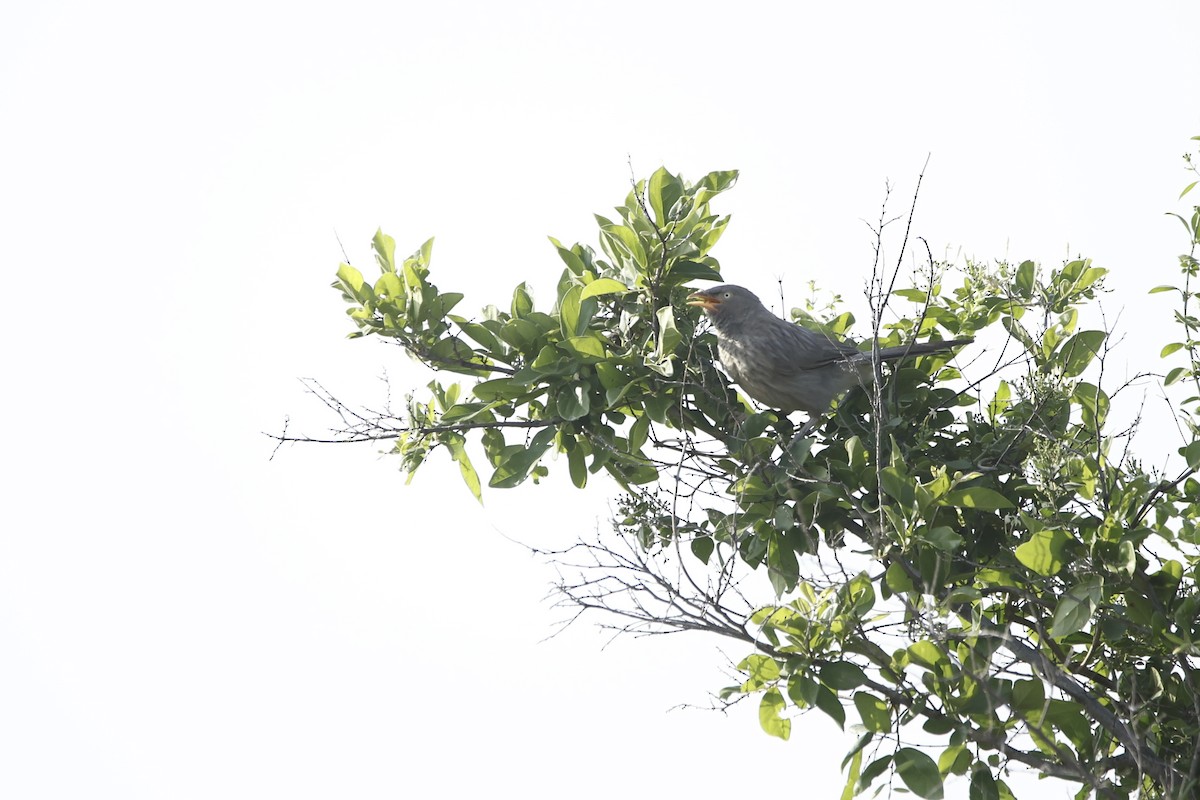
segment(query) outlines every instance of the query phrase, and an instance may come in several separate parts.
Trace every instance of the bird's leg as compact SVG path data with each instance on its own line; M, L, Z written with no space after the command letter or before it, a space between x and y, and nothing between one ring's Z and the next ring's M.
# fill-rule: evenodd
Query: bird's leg
M784 467L791 478L803 481L807 479L802 477L804 473L801 464L805 459L810 447L796 448L800 443L805 441L807 436L818 424L822 415L810 413L808 420L794 435L781 456L780 465Z
M799 441L805 438L816 426L820 419L820 415L814 413L810 415L808 420L795 435L789 445L789 449Z

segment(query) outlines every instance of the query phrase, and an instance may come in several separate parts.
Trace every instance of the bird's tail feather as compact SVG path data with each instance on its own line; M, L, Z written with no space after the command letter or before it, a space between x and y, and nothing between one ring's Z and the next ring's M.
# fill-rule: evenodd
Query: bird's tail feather
M905 345L881 348L879 354L880 360L890 360L912 356L917 356L950 350L974 342L973 338L962 338L952 340L917 342ZM870 355L870 351L865 351L864 355Z

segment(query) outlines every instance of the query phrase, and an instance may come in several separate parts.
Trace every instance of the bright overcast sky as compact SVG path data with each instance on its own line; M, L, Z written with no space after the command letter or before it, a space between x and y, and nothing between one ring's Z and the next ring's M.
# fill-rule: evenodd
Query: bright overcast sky
M868 231L890 179L902 210L930 153L916 226L939 254L1059 261L1082 253L1113 272L1105 307L1129 334L1119 353L1133 370L1158 367L1157 352L1171 334L1169 298L1145 290L1174 280L1183 230L1166 216L1186 180L1179 158L1200 131L1200 3L1152 3L830 4L642 3L560 3L27 3L6 9L0 34L0 261L9 276L3 298L5 474L0 533L0 796L15 798L280 798L741 796L778 789L789 796L836 797L840 758L855 738L818 713L801 718L788 744L761 734L752 708L722 714L676 707L707 704L743 650L705 639L607 639L586 622L547 642L561 616L545 599L555 572L510 540L564 546L604 525L605 491L571 492L562 483L487 496L480 510L444 459L434 459L411 485L372 447L286 448L273 462L262 430L278 430L285 416L314 434L328 421L294 379L315 376L348 399L379 400L386 369L397 393L428 381L391 347L343 338L351 330L331 281L342 251L363 267L378 225L407 253L435 234L434 282L467 293L464 309L503 300L524 279L546 303L562 266L544 237L595 242L592 212L606 212L628 192L629 165L642 177L663 164L692 178L714 169L741 169L742 182L717 203L735 218L717 252L727 278L771 294L778 278L797 301L810 278L841 292L862 316L861 285L872 261Z

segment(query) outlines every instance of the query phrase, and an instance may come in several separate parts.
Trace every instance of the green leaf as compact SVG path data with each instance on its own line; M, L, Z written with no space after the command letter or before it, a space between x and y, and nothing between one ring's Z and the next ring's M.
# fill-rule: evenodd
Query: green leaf
M522 282L514 290L513 296L510 309L512 317L519 319L526 317L533 311L533 302L528 290L526 283Z
M504 447L497 457L497 466L488 485L495 488L512 488L523 482L553 440L555 432L554 427L547 427L534 436L528 447L521 445L511 445Z
M894 755L895 768L901 779L909 789L919 796L928 800L941 800L943 793L942 777L936 763L927 754L912 748L900 748Z
M737 170L725 170L721 171L714 171L707 174L697 185L704 187L705 191L699 194L709 193L713 194L721 192L733 187L738 179L739 173ZM708 197L705 197L704 202L707 202Z
M660 355L671 355L683 339L676 326L673 310L669 305L659 309L656 313L659 324L659 334L660 340L659 345Z
M472 322L462 318L452 316L451 318L465 334L489 351L494 354L502 354L502 348L494 333L488 328L481 324Z
M628 287L619 281L609 278L600 278L588 284L582 289L581 300L603 295L618 293L624 293L630 291Z
M536 325L526 319L511 319L504 323L497 336L518 351L525 352L531 349L540 336L540 332Z
M912 591L914 588L911 578L901 565L897 562L892 562L888 567L885 579L888 587L894 592L898 594L902 594Z
M1072 394L1071 401L1080 406L1084 423L1088 430L1094 431L1103 426L1110 408L1111 402L1107 394L1094 384L1080 381L1076 386Z
M854 703L862 721L863 726L869 731L877 733L886 733L891 729L892 721L891 709L888 703L881 698L866 692L855 692L854 697Z
M609 245L605 249L617 260L622 253L630 258L640 271L644 271L647 266L647 259L645 251L636 232L630 228L626 226L609 222L608 224L601 223L602 243Z
M1036 679L1022 679L1014 681L1012 693L1012 708L1022 712L1041 712L1045 704L1045 686L1041 680Z
M653 210L658 227L665 227L668 221L667 214L683 194L683 186L679 179L664 168L660 167L650 178L648 188L648 197L650 205Z
M549 241L554 245L560 257L564 262L571 273L576 276L581 276L586 268L583 261L578 254L569 249L565 248L558 240L553 237L548 237Z
M337 277L351 289L354 294L360 291L364 283L363 277L360 271L348 264L342 263L338 268L337 273Z
M430 314L431 319L440 319L446 316L464 297L463 293L453 292L444 292L437 295L434 299Z
M1090 718L1086 716L1080 707L1073 702L1052 699L1048 705L1044 719L1066 735L1074 745L1082 750L1091 748L1094 742Z
M1186 460L1189 470L1196 470L1200 469L1200 440L1197 440L1177 450Z
M677 284L692 280L709 280L718 281L722 280L719 271L712 266L694 261L687 260L674 262L669 265L669 276L672 283Z
M652 465L644 463L631 463L627 461L611 460L604 464L604 468L615 477L622 487L628 491L630 485L639 485L653 482L659 478L659 473Z
M949 746L944 750L938 760L939 771L944 774L954 774L961 775L966 773L973 760L971 752L962 744Z
M1152 294L1165 292L1172 291L1180 291L1178 287L1167 285L1159 285L1150 290L1147 294Z
M569 473L573 484L578 488L585 488L587 483L587 472L585 460L585 454L581 446L577 445L567 452Z
M1079 332L1068 340L1061 350L1060 361L1065 377L1075 377L1081 374L1100 351L1107 334L1103 331L1090 330Z
M654 353L645 360L647 366L665 376L670 376L673 369L671 363L675 349L683 339L676 326L673 310L670 306L664 306L656 312L659 328L658 339Z
M856 754L860 754L871 741L873 741L875 734L871 732L867 732L860 736L856 743L844 758L841 765L842 769L845 769L847 765Z
M940 674L950 665L948 656L933 642L926 640L921 640L910 646L907 651L909 657L912 662L933 672Z
M863 753L861 747L855 749L850 759L850 768L847 776L847 780L841 796L840 800L851 800L855 796L860 774L861 765Z
M424 242L418 250L405 260L405 266L411 266L424 275L428 275L428 265L431 259L432 248L435 240L433 237Z
M946 598L946 604L951 605L976 602L982 598L982 594L980 590L971 586L958 586L953 589Z
M378 264L384 273L396 273L395 250L395 239L383 233L381 229L378 229L372 240L372 246Z
M578 355L590 359L604 359L608 357L603 342L594 335L588 336L573 336L564 341L565 346Z
M961 508L969 508L983 511L1013 508L1012 502L996 491L980 486L973 486L948 493L940 500L941 504Z
M588 415L590 411L590 396L585 385L573 382L555 395L558 416L565 420L574 420Z
M529 392L529 387L510 378L502 378L481 382L474 385L471 390L475 397L485 402L489 402L497 400L508 400L515 399Z
M1193 181L1184 188L1180 194L1178 199L1181 199L1189 193L1200 181Z
M820 672L820 680L827 686L836 691L844 691L856 688L867 682L867 676L859 666L850 662L842 661L829 664L822 668Z
M880 481L884 492L896 500L905 508L912 506L915 499L915 490L912 479L899 468L894 466L890 466L880 470Z
M787 448L787 453L788 463L798 468L803 466L808 458L815 440L811 438L796 440L794 438Z
M1163 359L1186 346L1181 342L1168 343L1163 347L1160 353L1160 357Z
M1122 573L1127 579L1131 579L1136 571L1137 564L1136 557L1136 549L1132 541L1127 539L1120 542L1118 546L1118 554L1113 566L1118 573Z
M766 684L779 679L781 673L779 663L768 656L760 654L752 654L739 663L737 668L749 674L749 678L743 683L742 691L747 692L756 690Z
M436 368L469 375L484 376L491 373L482 357L463 341L455 337L440 340L426 352L427 363Z
M636 419L630 429L628 437L628 449L630 453L636 453L640 451L648 439L651 421L648 416L641 416Z
M1034 353L1040 351L1029 334L1014 317L1006 316L1001 319L1002 326L1015 338L1023 345L1027 352Z
M707 564L714 550L714 542L712 538L708 536L700 536L692 540L690 547L693 553L702 563Z
M1007 412L1011 404L1011 389L1007 381L1001 380L993 400L989 405L987 411L989 421L994 424L999 417Z
M819 686L815 698L815 705L834 720L838 725L844 729L845 721L845 710L838 698L831 690L824 686Z
M1072 587L1061 597L1055 610L1049 634L1053 638L1059 639L1083 629L1091 619L1103 596L1103 585L1100 576L1091 576Z
M477 501L482 505L481 488L480 479L467 454L461 439L445 441L454 461L458 463L463 480Z
M759 715L760 725L767 734L786 740L789 738L791 729L791 720L780 716L786 706L786 702L778 689L772 688L765 692L760 702Z
M820 683L807 675L799 672L795 672L788 678L787 694L794 704L803 709L814 705L821 687Z
M376 282L374 288L374 292L378 299L383 300L391 300L399 302L403 301L406 291L402 281L395 273L389 272L384 272Z
M981 762L976 762L972 769L969 790L969 800L999 800L999 791L991 771L987 765Z
M1176 213L1172 212L1166 212L1167 215L1179 219L1182 224L1189 235L1193 234L1192 228L1186 219L1180 215Z
M1036 265L1031 261L1024 261L1019 266L1015 278L1015 284L1021 296L1025 298L1031 297L1033 293Z
M597 364L595 368L598 377L602 386L607 390L613 390L625 387L629 384L629 378L626 376L612 364L603 362Z
M558 304L558 313L564 337L577 336L588 328L588 320L582 318L582 310L583 304L580 298L584 288L575 286L567 290Z
M920 539L930 544L937 549L946 552L958 552L963 544L963 538L949 526L937 526L922 531L917 535Z
M777 596L791 590L794 586L799 576L799 567L795 551L787 541L781 537L772 537L768 542L768 577L775 591Z
M1018 560L1029 569L1041 575L1050 576L1057 574L1067 562L1067 549L1073 538L1063 530L1043 530L1033 534L1029 540L1016 547L1015 554Z
M863 770L855 790L860 793L865 789L870 786L874 779L878 777L885 772L892 762L892 755L889 754L881 757L870 764Z
M537 356L529 366L532 371L544 377L570 375L576 372L580 365L578 360L565 355L562 351L552 345L546 345L539 352Z

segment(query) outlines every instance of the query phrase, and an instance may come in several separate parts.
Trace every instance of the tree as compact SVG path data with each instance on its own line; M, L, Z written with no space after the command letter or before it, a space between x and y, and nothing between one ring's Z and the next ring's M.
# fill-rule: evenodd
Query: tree
M693 183L662 169L635 184L613 220L597 215L603 258L586 245L551 242L565 264L552 308L537 309L525 284L517 285L506 308L488 305L478 317L455 314L463 294L441 291L430 279L431 240L403 260L382 231L372 241L380 275L372 281L344 262L336 280L359 336L384 336L436 372L466 377L430 382L428 399L409 398L403 414L348 406L318 384L310 386L343 422L330 438L278 434L285 441L387 441L411 476L438 448L449 454L475 498L481 498L480 451L490 470L488 487L507 488L547 475L546 455L558 451L578 488L603 471L618 482L623 496L612 531L554 555L568 570L559 591L578 612L601 608L619 629L709 631L744 643L743 681L720 692L725 703L756 699L765 732L787 739L793 714L814 708L864 731L844 762L847 798L893 774L921 798L940 798L947 775L968 776L971 798L1012 797L1003 777L1018 764L1081 785L1077 797L1192 797L1200 792L1200 700L1199 651L1200 469L1200 322L1195 315L1200 206L1182 217L1191 250L1181 257L1182 285L1152 290L1175 293L1182 339L1164 346L1162 356L1185 359L1163 381L1196 390L1177 407L1184 439L1179 470L1168 475L1145 466L1129 447L1137 422L1118 429L1109 415L1114 398L1140 379L1111 387L1105 374L1111 332L1082 324L1106 272L1082 258L1048 270L1031 261L953 266L925 257L922 275L905 275L898 266L910 251L911 210L896 267L883 264L886 206L874 230L876 258L869 291L870 335L887 346L930 337L978 337L954 363L943 353L876 368L874 380L844 396L809 437L796 439L793 421L741 399L715 365L714 338L685 302L691 281L722 279L713 249L730 220L710 208L738 174L716 171ZM811 303L794 321L841 337L853 329L854 316Z

